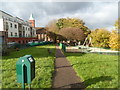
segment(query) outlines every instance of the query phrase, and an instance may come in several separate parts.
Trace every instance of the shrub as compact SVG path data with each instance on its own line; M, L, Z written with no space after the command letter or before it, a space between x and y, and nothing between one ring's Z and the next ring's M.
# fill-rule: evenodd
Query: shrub
M110 35L109 46L111 49L115 50L119 50L120 52L120 45L119 47L120 39L120 34L117 34L119 33L115 30L113 30Z
M87 36L92 38L92 42L93 46L98 47L103 47L108 48L109 46L109 40L110 32L105 29L95 29L97 30L90 32L92 33L88 35L90 36Z

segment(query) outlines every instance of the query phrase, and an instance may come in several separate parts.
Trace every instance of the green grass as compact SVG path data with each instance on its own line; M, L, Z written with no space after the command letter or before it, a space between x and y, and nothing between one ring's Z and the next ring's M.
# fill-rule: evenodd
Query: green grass
M82 80L85 84L86 87L89 88L118 88L118 56L103 55L99 54L89 54L73 53L65 53L67 57L67 58L73 66L73 67L75 70L77 74Z
M4 56L2 60L2 88L21 88L21 84L17 83L16 76L16 63L20 56L21 57L25 55L32 55L34 57L35 61L35 77L33 81L32 82L31 87L34 88L51 88L52 84L52 74L54 70L54 63L55 55L54 57L55 53L55 46L53 45L43 45L45 46L40 46L32 47L20 50L21 51L17 51L11 52L9 56ZM47 50L47 48L50 48L52 50L52 54L49 54ZM27 84L26 87L28 87Z

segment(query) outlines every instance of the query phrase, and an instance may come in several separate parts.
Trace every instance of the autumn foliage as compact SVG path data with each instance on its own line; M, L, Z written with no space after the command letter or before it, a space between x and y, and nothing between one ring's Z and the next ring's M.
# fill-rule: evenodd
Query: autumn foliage
M73 28L78 28L84 31L84 34L87 35L90 31L86 25L85 27L85 22L82 20L78 18L61 18L59 19L58 19L56 24L59 29L68 28L72 27Z
M51 20L53 21L49 22L47 26L48 30L48 35L53 38L53 39L55 43L57 39L62 40L84 40L84 39L90 32L90 31L86 25L85 27L85 22L84 24L83 20L76 18L61 18L57 20Z
M97 29L94 31L92 31L90 35L88 36L92 38L92 43L94 47L104 47L108 48L109 46L109 42L110 32L108 30L102 29Z
M117 34L119 33L115 30L113 30L110 35L109 46L111 49L115 50L119 50L120 52L120 44L119 46L120 42L120 34Z
M79 28L75 28L71 27L73 28L62 28L59 33L61 35L69 40L84 40L85 38L84 32L80 29Z
M49 22L47 26L48 30L48 34L55 42L58 38L61 42L61 40L79 41L83 41L84 43L84 41L87 36L92 39L91 42L93 46L93 47L97 47L110 48L114 50L120 50L120 34L118 34L118 29L120 29L119 21L116 21L114 25L116 29L111 32L107 30L102 28L94 30L95 31L90 31L83 21L84 20L82 20L78 18L59 18L61 19L50 21L52 22Z
M115 50L119 50L120 52L120 31L119 33L120 27L120 18L115 22L114 27L115 25L115 30L112 31L110 35L109 46L111 49Z

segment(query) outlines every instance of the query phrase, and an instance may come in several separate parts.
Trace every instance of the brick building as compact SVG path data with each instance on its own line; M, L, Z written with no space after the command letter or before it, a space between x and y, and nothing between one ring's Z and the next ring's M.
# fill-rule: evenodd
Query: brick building
M35 25L35 21L32 14L31 15L28 21L23 20L17 17L15 17L5 12L0 10L0 31L1 35L0 37L4 40L1 40L5 42L3 43L7 42L5 43L14 42L15 42L23 44L25 44L31 41L37 40L36 33Z
M47 28L43 27L36 27L36 32L38 40L39 41L53 41L52 38L50 38L47 34L48 30L47 32Z

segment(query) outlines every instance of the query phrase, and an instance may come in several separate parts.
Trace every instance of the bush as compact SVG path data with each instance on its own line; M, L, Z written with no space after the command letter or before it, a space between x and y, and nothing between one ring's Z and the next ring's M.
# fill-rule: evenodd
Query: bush
M113 30L110 35L109 46L111 49L115 50L119 50L120 52L120 45L119 47L120 39L120 34L117 34L119 33L115 30Z
M90 32L92 33L88 35L90 36L87 36L92 38L92 42L93 46L97 47L101 47L108 48L109 46L109 40L110 32L104 29L95 29L97 30Z

